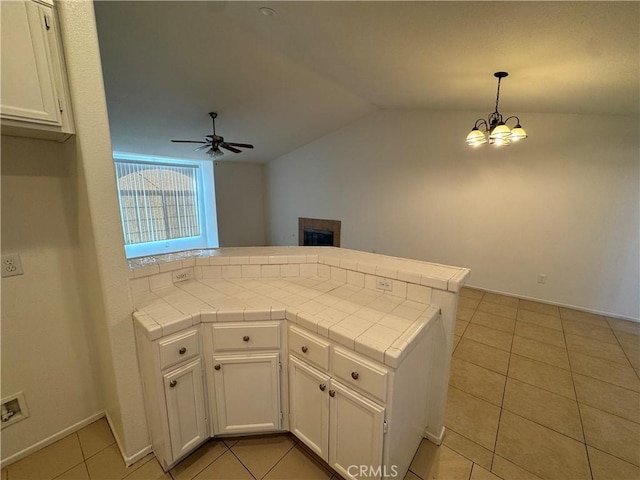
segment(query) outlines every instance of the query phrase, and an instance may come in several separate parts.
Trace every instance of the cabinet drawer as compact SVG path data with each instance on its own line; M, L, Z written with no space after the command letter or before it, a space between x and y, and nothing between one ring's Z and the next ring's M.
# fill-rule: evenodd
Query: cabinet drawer
M199 343L199 333L197 328L183 333L180 333L159 341L160 365L162 370L163 369L199 355L200 351Z
M215 352L228 351L247 351L261 349L279 349L280 345L280 324L276 322L258 322L252 323L244 322L240 323L215 325L212 326L213 340L213 347Z
M334 348L332 358L333 371L336 376L348 384L357 387L383 401L386 399L387 381L388 372L384 368L377 366L363 358L339 348Z
M330 350L329 343L322 340L295 327L289 327L289 352L301 358L314 364L322 369L329 370L329 358Z

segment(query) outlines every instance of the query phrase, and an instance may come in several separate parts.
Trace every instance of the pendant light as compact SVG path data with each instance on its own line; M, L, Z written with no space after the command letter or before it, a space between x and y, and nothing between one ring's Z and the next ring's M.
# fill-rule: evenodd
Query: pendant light
M503 120L503 116L499 113L498 108L501 80L509 75L507 72L495 72L494 75L498 80L496 103L495 111L488 116L487 120L483 119L478 119L475 123L472 130L467 136L466 141L467 145L474 146L478 146L487 143L497 146L506 146L513 142L527 138L527 134L520 124L520 119L516 116L510 116ZM507 126L507 122L512 119L515 119L515 125L512 129Z

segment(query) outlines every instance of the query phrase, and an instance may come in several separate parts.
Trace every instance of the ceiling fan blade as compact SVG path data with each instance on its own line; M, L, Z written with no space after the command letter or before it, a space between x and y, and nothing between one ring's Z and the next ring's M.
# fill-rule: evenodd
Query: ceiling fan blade
M235 153L241 153L241 150L237 149L238 148L233 147L226 143L222 143L219 145L220 147Z
M198 141L180 140L171 140L171 142L178 143L208 143L203 141Z
M254 148L254 146L250 144L241 143L229 142L224 142L228 145L244 148Z

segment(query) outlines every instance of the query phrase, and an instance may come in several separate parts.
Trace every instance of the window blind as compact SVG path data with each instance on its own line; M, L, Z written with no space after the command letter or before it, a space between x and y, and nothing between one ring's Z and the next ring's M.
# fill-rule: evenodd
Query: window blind
M120 203L125 245L200 236L200 214L198 206L198 166L179 166L159 163L153 164L124 161L116 161L117 191Z

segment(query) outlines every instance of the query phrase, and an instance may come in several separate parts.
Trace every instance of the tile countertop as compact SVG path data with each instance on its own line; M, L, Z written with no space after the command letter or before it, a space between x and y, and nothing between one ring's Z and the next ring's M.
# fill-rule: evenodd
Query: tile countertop
M149 275L149 269L158 268L169 263L186 262L190 260L197 265L252 264L315 263L338 267L366 274L370 274L450 291L458 292L469 274L470 269L347 249L334 247L290 247L226 247L214 249L194 250L154 256L129 259L129 267L137 278L139 270L142 275Z
M396 368L418 339L434 324L439 312L438 307L375 290L320 276L298 277L211 279L186 280L163 288L134 294L134 321L151 341L199 323L268 320L286 320L389 366ZM135 276L141 269L153 274L148 268L154 265L180 262L195 256L197 265L226 263L235 264L317 263L457 292L469 273L468 269L433 264L329 247L245 247L186 252L169 256L153 257L130 261Z

